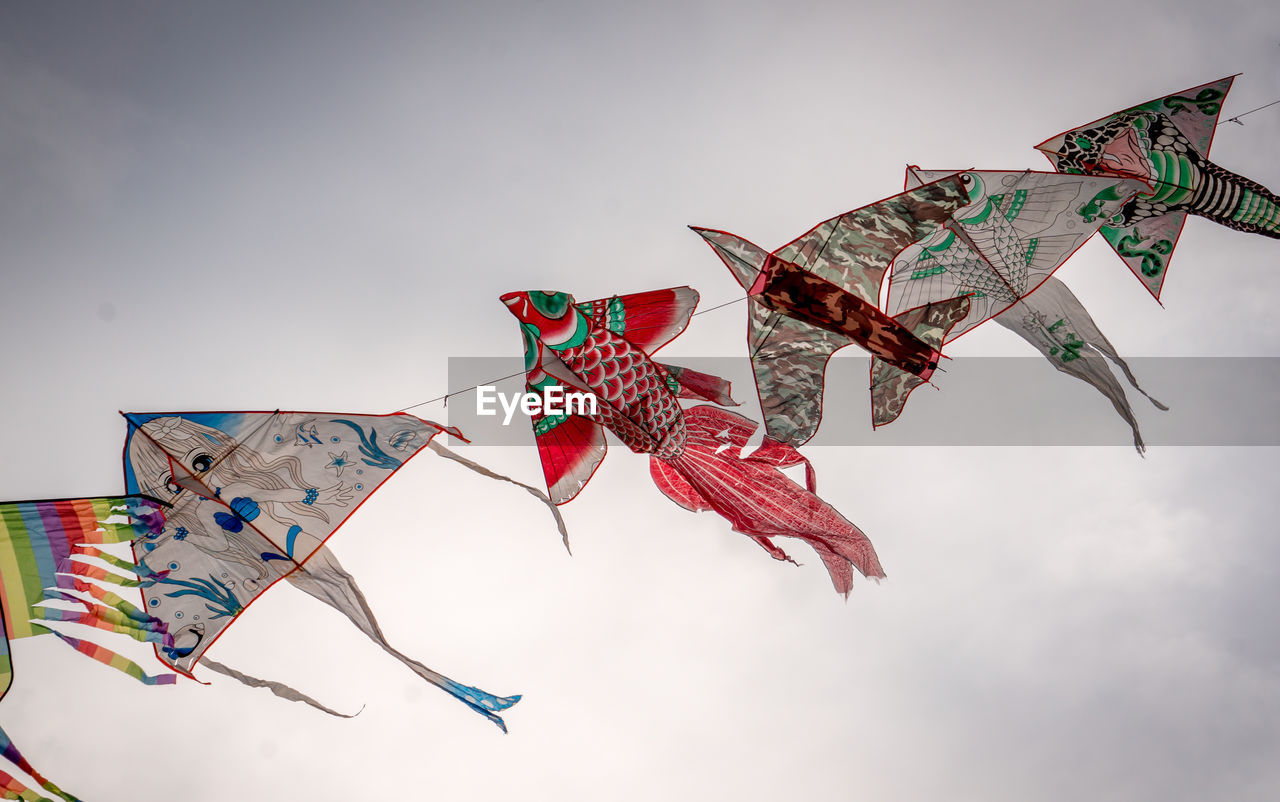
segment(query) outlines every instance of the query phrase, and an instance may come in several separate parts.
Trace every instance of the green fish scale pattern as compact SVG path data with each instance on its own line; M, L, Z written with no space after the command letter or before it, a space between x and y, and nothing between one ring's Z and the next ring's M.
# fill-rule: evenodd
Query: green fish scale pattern
M1019 252L1019 240L1017 234L1004 218L1000 217L988 226L968 229L968 234L975 244L998 254L1000 258L999 266L988 263L966 248L958 250L958 254L948 254L940 260L965 288L975 290L982 296L989 296L1003 302L1012 303L1025 287L1027 278L1026 252Z
M683 411L668 384L668 374L642 351L614 332L593 325L583 344L558 353L562 362L585 381L588 387L603 401L596 415L588 417L608 427L632 451L651 454L660 459L673 459L684 450L686 435Z

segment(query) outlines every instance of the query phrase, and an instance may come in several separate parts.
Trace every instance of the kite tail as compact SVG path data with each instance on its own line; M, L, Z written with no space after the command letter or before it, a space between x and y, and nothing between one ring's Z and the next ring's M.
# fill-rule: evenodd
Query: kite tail
M137 624L115 610L105 609L96 606L88 611L43 607L31 608L32 621L45 620L79 624L129 636L138 641L172 646L172 637L168 635L167 630L164 624L146 626Z
M0 770L0 799L9 800L27 800L31 802L48 799L29 788L4 771Z
M34 779L47 791L69 802L81 802L78 798L63 791L38 772L34 768L18 750L4 730L0 727L0 755ZM34 801L48 799L42 795L32 790L5 772L0 771L0 787L3 791L3 799L17 799Z
M548 507L555 520L566 550L571 553L567 528L558 508L545 493L533 487L495 472L452 451L432 440L427 446L441 456L457 462L474 471L490 478L514 484L524 489Z
M1146 447L1135 415L1122 386L1107 366L1103 356L1119 367L1131 386L1162 410L1169 408L1150 395L1141 387L1129 366L1102 332L1083 305L1065 283L1051 275L1037 290L994 318L996 322L1021 336L1041 353L1058 371L1076 378L1092 386L1108 399L1117 413L1130 427L1135 448L1142 455Z
M757 424L733 412L704 405L685 410L687 440L684 451L668 461L651 459L651 475L661 491L678 504L693 511L714 510L732 523L734 530L751 537L777 560L791 560L770 538L781 536L800 538L816 550L829 571L835 589L847 597L852 587L852 567L873 580L885 576L871 543L863 532L815 494L816 478L807 460L794 447L766 437L756 451L743 453ZM805 464L807 489L793 482L779 469Z
M147 685L167 685L176 683L176 674L164 674L150 675L137 663L93 642L72 637L33 621L32 626L50 632L80 653L122 672Z
M259 679L243 673L213 660L207 656L203 656L200 661L202 665L216 672L234 679L250 687L261 688L266 688L279 697L292 701L301 702L334 716L344 718L352 718L364 709L354 714L344 714L336 711L324 705L313 698L296 690L285 684L273 681Z
M398 659L419 676L450 694L491 721L505 733L507 729L504 720L495 713L512 706L521 699L520 695L500 697L454 681L395 649L386 639L367 601L352 576L342 568L330 551L322 547L314 553L300 569L288 575L287 579L295 586L338 610L385 651Z

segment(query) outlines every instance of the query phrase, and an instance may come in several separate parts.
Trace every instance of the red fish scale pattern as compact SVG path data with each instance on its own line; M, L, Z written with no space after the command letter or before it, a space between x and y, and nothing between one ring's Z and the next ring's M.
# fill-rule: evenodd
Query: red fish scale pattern
M683 412L676 398L667 385L665 371L623 337L594 324L583 344L558 353L561 361L583 379L604 403L596 416L590 416L613 431L632 451L651 454L660 459L671 459L683 451L686 437Z

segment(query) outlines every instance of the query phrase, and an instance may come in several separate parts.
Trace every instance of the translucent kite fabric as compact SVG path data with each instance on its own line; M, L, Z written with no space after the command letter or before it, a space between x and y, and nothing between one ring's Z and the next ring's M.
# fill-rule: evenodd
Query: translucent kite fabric
M905 248L894 260L888 278L888 312L893 315L924 304L964 295L970 300L968 314L943 338L948 342L1003 311L1038 287L1101 227L1102 223L1146 186L1133 179L1081 176L1029 171L968 171L958 173L968 192L969 203L955 212L948 226ZM956 172L907 168L908 187L934 181Z
M912 386L926 380L938 364L940 341L930 341L928 334L956 318L967 299L941 299L907 321L879 309L880 284L894 257L904 248L934 233L967 201L968 193L958 176L950 176L827 220L772 254L726 231L694 228L713 249L748 293L748 346L768 435L777 440L799 446L814 436L820 422L826 366L833 352L855 342L873 354L872 375L881 377L884 386L901 372L915 378L898 384Z
M852 586L852 567L875 579L884 574L866 535L813 493L813 470L807 469L809 487L802 487L784 476L780 468L808 463L791 446L767 437L756 451L748 451L749 440L758 425L737 414L705 405L682 409L679 397L728 398L727 382L690 371L671 372L648 355L681 332L691 316L699 296L685 287L578 303L567 293L523 292L505 294L501 299L521 323L526 349L527 389L537 394L549 387L586 396L591 402L563 414L533 414L532 423L552 499L567 502L586 484L606 452L602 429L607 428L634 452L651 455L651 474L659 489L687 510L715 510L778 559L790 559L771 539L780 536L801 538L820 554L838 592L847 594Z
M1224 169L1207 158L1218 118L1234 77L1229 77L1148 101L1065 132L1037 145L1059 172L1137 178L1148 187L1109 218L1102 234L1152 295L1159 299L1169 261L1188 213L1204 217L1231 228L1280 238L1280 197L1262 185Z
M147 613L164 622L171 639L156 649L160 660L187 675L225 629L263 592L281 578L342 612L365 634L423 678L445 690L506 731L500 712L521 697L499 697L449 679L390 647L355 581L322 544L383 482L441 432L461 433L405 413L382 415L276 411L272 412L128 413L129 431L125 449L126 484L135 491L153 494L170 504L165 528L133 542L138 573L147 579L142 589ZM253 679L251 683L326 709L283 685ZM246 674L224 672L245 682Z
M253 412L227 413L129 414L125 457L126 489L151 495L170 503L165 531L144 537L134 544L135 561L155 582L143 591L147 612L167 622L175 643L161 650L161 659L185 674L234 619L266 588L304 563L374 490L443 428L409 415L336 415L304 413Z
M1131 428L1135 448L1142 454L1145 449L1138 422L1123 390L1107 364L1107 359L1119 367L1133 388L1148 398L1154 406L1164 411L1168 408L1142 390L1130 368L1099 329L1085 308L1065 284L1055 277L1050 277L1034 292L995 318L999 324L1017 333L1031 344L1059 371L1088 383L1110 400L1117 412Z
M187 676L215 640L259 595L280 578L342 612L364 633L416 673L506 730L498 712L518 702L520 696L500 697L454 681L394 649L385 638L357 583L322 543L405 461L428 445L489 477L511 481L430 442L445 427L402 413L387 415L265 412L131 413L125 451L126 482L133 496L0 503L0 588L6 637L0 645L0 697L12 680L8 639L50 633L83 654L118 669L147 684L173 684L175 674L155 675L94 641L45 624L80 626L154 643L159 660ZM284 684L258 679L210 660L210 667L234 679L336 715L342 715ZM37 772L0 729L0 752L47 791L73 800ZM0 771L0 797L43 799L14 776ZM123 559L102 546L129 545L134 559ZM140 596L141 606L124 598Z

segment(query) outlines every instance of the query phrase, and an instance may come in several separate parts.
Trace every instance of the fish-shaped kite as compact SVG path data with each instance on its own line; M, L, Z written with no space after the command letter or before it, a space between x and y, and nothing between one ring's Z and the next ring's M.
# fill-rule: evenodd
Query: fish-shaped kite
M1055 276L1050 276L1031 294L995 317L995 322L1019 335L1039 351L1057 371L1084 381L1106 397L1123 420L1130 426L1135 447L1140 454L1146 450L1137 419L1121 385L1107 364L1108 360L1121 370L1131 386L1144 396L1158 409L1167 410L1167 406L1151 396L1140 386L1132 370L1099 328L1083 305L1067 286Z
M929 379L937 367L945 334L970 313L967 296L937 298L891 315L880 309L880 287L886 271L899 251L939 230L957 210L969 203L969 192L959 175L953 175L824 221L799 238L770 254L738 236L722 231L693 227L711 246L748 294L748 343L757 389L769 437L797 446L812 438L820 424L825 371L833 352L854 342L871 352L873 424L893 420L910 390Z
M1126 203L1101 229L1105 238L1154 297L1159 298L1171 256L1188 213L1200 216L1234 229L1280 238L1280 197L1262 185L1218 166L1207 158L1222 105L1234 80L1233 76L1148 101L1055 136L1035 147L1047 156L1059 172L1134 178L1146 182L1148 189Z
M700 296L687 286L579 303L565 292L512 292L500 298L520 323L524 338L527 391L547 397L575 392L594 400L590 406L581 401L572 412L533 413L532 423L551 499L558 504L571 500L587 483L607 451L603 428L608 428L634 452L651 454L651 477L666 496L690 511L714 510L778 559L790 559L771 539L796 536L812 546L822 558L837 591L847 596L852 586L852 567L871 579L884 576L878 559L866 535L813 493L815 478L807 460L788 444L767 436L755 451L743 453L758 425L740 415L705 404L683 409L679 397L727 402L726 383L703 374L675 370L652 359L651 355L685 329ZM786 478L780 468L806 465L807 489Z
M970 299L969 313L942 338L947 343L993 317L1031 342L1060 370L1085 380L1109 398L1132 429L1135 447L1141 452L1144 446L1136 419L1121 389L1099 358L1105 354L1124 370L1134 387L1141 391L1131 373L1076 298L1051 275L1111 217L1147 186L1141 181L1119 177L1071 175L1031 171L967 171L958 173L969 192L969 203L955 213L945 226L897 255L889 272L887 309L891 315L931 300L964 295ZM906 186L912 188L956 172L907 167Z

